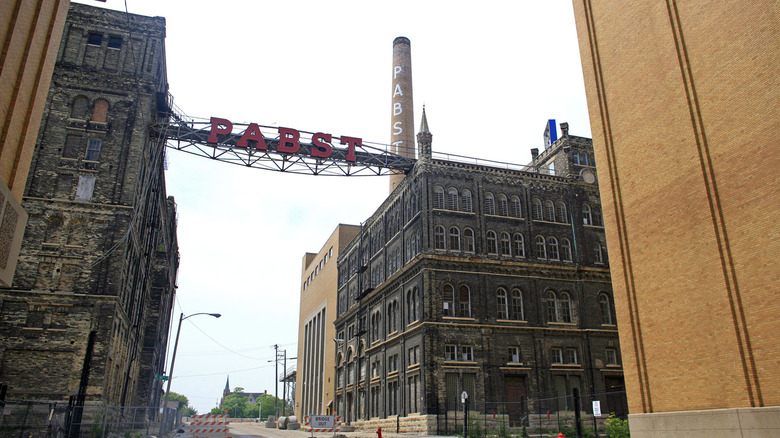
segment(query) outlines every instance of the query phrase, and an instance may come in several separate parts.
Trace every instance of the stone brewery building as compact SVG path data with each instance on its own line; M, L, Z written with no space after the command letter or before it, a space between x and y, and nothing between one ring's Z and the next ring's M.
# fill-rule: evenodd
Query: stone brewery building
M159 407L162 389L156 375L163 374L166 345L178 263L175 202L165 194L163 145L150 138L148 126L168 113L164 18L139 16L72 3L69 11L22 203L29 216L13 286L0 290L0 382L8 386L8 399L64 401L74 396L90 405Z
M465 390L478 411L498 410L508 415L509 425L519 425L530 412L573 408L565 397L578 387L582 394L597 394L605 411L626 415L620 353L596 171L591 139L568 135L568 124L561 124L562 136L556 140L554 120L548 126L546 146L541 154L532 149L533 162L527 166L469 163L435 159L431 154L431 137L424 112L418 139L420 159L338 257L338 292L336 328L335 410L349 423L368 428L401 426L401 430L437 431L436 416L462 411L461 395ZM487 407L490 402L502 403L501 407ZM546 403L537 399L552 396Z

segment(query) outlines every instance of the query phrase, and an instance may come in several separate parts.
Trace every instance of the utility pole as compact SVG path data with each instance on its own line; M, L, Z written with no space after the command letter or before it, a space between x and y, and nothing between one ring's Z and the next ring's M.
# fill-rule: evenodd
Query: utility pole
M285 416L286 400L286 391L287 387L286 380L287 375L286 374L286 349L282 352L284 353L283 372L284 376L283 385L283 397L282 412L282 416Z
M278 363L278 344L274 344L275 354L275 374L274 378L275 382L275 389L274 393L275 401L275 407L274 418L276 422L278 419Z

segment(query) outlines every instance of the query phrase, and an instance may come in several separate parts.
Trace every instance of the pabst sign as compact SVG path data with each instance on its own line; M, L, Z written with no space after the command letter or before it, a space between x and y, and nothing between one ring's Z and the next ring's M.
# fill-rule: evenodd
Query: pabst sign
M287 154L298 154L301 149L301 132L295 129L278 127L278 142L275 152ZM268 145L259 125L251 122L235 143L235 147L247 148L252 147L257 150L268 151ZM317 132L311 136L311 147L307 148L310 156L317 158L329 158L333 152L332 135L328 133ZM210 132L206 142L217 145L227 137L232 136L233 124L228 119L210 117ZM340 144L347 146L347 153L345 159L352 162L356 161L355 147L362 146L362 138L340 136Z

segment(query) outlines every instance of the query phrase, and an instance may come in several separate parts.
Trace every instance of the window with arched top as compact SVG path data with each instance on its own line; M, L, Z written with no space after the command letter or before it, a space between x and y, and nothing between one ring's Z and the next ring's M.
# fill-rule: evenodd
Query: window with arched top
M498 203L498 215L503 216L509 216L509 206L507 197L503 194L499 194L497 197Z
M547 321L550 322L558 322L558 304L555 293L552 291L548 291L545 295L545 306Z
M513 243L514 255L517 257L525 257L524 238L521 233L515 233L513 236Z
M541 199L537 198L533 198L532 201L532 210L533 220L539 220L539 221L543 220L543 207Z
M519 218L523 217L522 212L522 204L520 198L514 195L510 199L510 215L513 217Z
M441 225L437 225L434 229L434 249L438 250L442 250L446 249L445 244L445 228Z
M511 256L511 243L510 236L508 232L501 232L500 237L500 254L503 256Z
M544 220L547 221L551 222L555 222L555 208L553 202L549 200L545 200L544 203Z
M593 223L591 211L591 207L587 204L583 204L582 207L583 224L586 225L593 225Z
M539 259L546 259L547 257L546 248L546 244L545 240L543 236L535 236L536 257Z
M571 245L569 240L565 238L561 238L561 257L563 261L569 262L573 262L572 254Z
M593 250L594 256L594 262L600 264L604 263L604 259L603 250L601 244L595 242Z
M498 254L497 240L495 231L489 230L486 235L487 245L487 250L488 254Z
M453 286L449 284L445 284L442 289L443 311L443 316L455 316L455 297L454 290Z
M605 325L612 325L613 323L612 312L609 297L604 293L599 294L599 303L601 314L601 323Z
M464 251L470 253L475 253L475 243L474 232L471 228L466 228L463 233L463 237Z
M459 287L458 300L458 316L463 317L471 317L470 291L469 287L464 284Z
M450 187L447 191L447 210L458 211L459 209L459 200L458 191L455 187Z
M548 245L548 249L547 253L549 260L559 260L559 251L558 242L555 237L550 236L547 240Z
M558 305L560 314L560 321L566 323L571 323L573 319L572 316L571 302L569 294L566 292L561 292Z
M444 188L440 186L434 186L434 190L433 209L445 209L445 197Z
M93 112L91 120L95 122L105 123L107 119L107 115L109 107L109 103L104 99L97 99L93 106Z
M522 291L516 288L512 290L511 298L510 313L511 319L516 320L525 320L524 315L523 304Z
M83 96L77 96L73 101L71 105L71 109L70 118L75 119L79 119L86 120L87 116L89 104L87 97Z
M489 192L485 194L485 214L491 215L495 215L496 214L495 203L494 195Z
M460 238L460 230L456 227L451 227L449 230L449 250L454 251L461 251Z
M558 222L564 223L568 223L568 214L566 204L563 202L559 201L556 205L557 215Z
M498 288L496 293L497 307L497 315L498 319L508 319L509 315L508 307L507 294L506 290L503 288Z
M461 210L465 212L473 213L473 209L472 196L470 191L466 189L462 191L461 196Z

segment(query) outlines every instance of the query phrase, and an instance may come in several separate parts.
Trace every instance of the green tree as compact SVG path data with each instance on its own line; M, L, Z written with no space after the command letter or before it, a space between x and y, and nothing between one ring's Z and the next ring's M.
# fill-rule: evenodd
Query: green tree
M179 401L179 411L181 411L183 416L188 417L197 414L197 410L190 406L188 399L186 396L171 391L168 396L169 401Z
M607 437L612 438L630 438L630 433L628 425L628 420L624 420L615 416L614 414L610 414L609 418L605 422L606 429L606 433Z
M260 419L266 419L270 415L274 415L274 411L278 408L279 415L281 416L283 410L283 406L284 400L275 398L273 395L267 394L262 394L257 398L256 402L260 407ZM291 415L292 411L288 405L285 410Z

